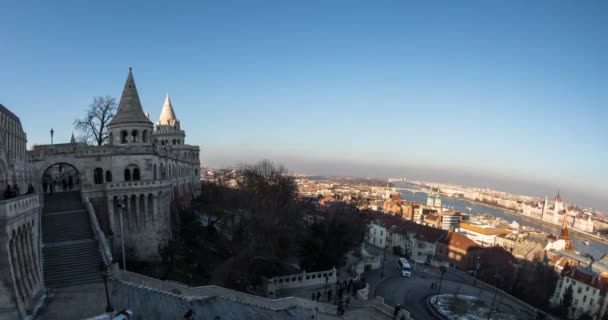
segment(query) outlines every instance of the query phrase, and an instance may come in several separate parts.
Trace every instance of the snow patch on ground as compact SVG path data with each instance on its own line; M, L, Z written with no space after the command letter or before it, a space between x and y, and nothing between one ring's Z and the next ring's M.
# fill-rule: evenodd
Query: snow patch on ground
M486 301L473 296L446 294L431 297L431 305L438 312L447 319L452 320L486 320L488 315L491 302ZM516 316L506 312L497 307L498 304L495 304L491 319L496 320L517 320ZM438 296L437 303L435 301Z

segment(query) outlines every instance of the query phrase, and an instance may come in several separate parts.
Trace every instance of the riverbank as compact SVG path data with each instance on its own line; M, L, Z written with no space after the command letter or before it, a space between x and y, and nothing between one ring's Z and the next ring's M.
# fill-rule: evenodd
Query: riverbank
M514 210L505 208L498 206L493 205L486 202L473 200L461 197L453 197L448 195L442 194L442 197L458 200L470 203L484 206L495 210L499 210L506 213L511 215L528 219L546 226L553 227L561 228L561 225L557 225L534 217L522 214ZM601 243L608 244L608 239L600 237L591 233L585 232L570 228L569 231L587 239L597 241Z

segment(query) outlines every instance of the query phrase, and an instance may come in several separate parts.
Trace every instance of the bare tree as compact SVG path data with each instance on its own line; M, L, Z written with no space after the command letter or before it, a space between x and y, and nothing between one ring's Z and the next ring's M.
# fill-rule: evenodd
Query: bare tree
M108 141L108 131L107 126L113 118L117 109L116 98L109 96L99 96L93 98L93 102L89 106L84 117L74 121L74 127L79 133L79 138L83 141L100 146Z

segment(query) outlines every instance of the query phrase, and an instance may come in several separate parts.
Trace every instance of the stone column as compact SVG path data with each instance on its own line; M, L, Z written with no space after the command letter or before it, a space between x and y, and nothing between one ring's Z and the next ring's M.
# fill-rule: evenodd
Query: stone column
M27 234L29 235L28 243L30 251L31 259L33 261L34 277L36 281L37 288L39 288L41 284L40 273L38 256L36 252L36 247L34 244L34 232L32 228L35 226L32 226L29 231L31 231Z
M27 249L25 242L25 237L26 231L22 230L21 234L18 235L18 240L19 248L18 253L20 258L21 270L23 278L26 283L27 290L27 294L28 298L33 294L33 282L31 278L31 274L30 269L28 258Z
M153 197L152 216L152 224L154 228L156 224L156 222L158 219L158 211L159 213L158 206L159 206L158 201L158 195L154 194L156 195L151 196Z
M140 199L140 195L136 195L135 198L135 216L134 214L135 220L135 226L134 230L135 230L139 231L141 228L141 216Z
M126 202L126 207L124 213L124 217L123 215L124 221L122 222L126 223L125 230L126 228L127 232L132 232L132 228L131 209L131 199L130 195L127 195ZM125 240L126 242L126 237Z
M32 289L32 296L36 293L38 286L38 280L36 276L35 264L35 260L34 258L30 241L31 235L31 229L28 227L24 232L23 237L24 247L24 251L27 269L29 275L29 279L31 279Z
M143 230L148 230L149 218L148 198L148 195L143 195L144 204L143 219L144 221L143 226Z
M17 299L22 301L22 304L25 300L25 287L24 289L25 284L22 279L18 256L17 251L17 240L16 236L9 241L10 253L11 263L10 263L14 275Z
M114 205L113 196L108 196L107 201L108 215L110 230L112 233L116 234L116 229L114 213Z

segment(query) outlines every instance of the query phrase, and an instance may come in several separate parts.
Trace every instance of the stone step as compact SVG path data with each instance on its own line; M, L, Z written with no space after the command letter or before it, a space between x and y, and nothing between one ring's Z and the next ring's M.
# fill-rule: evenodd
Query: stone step
M102 281L100 267L103 261L98 242L93 237L90 218L81 201L79 192L65 192L66 193L45 194L45 205L42 215L43 258L42 256L43 270L46 286L50 288L56 288L71 285L91 283Z
M101 261L101 258L98 258L96 254L90 253L85 254L64 256L52 256L48 257L46 256L42 258L44 258L43 263L45 267L49 267L67 264L71 263L76 264L80 262L85 263L89 261Z
M83 240L71 241L63 242L59 242L51 244L45 244L42 251L49 252L76 249L84 248L97 247L99 243L93 239L85 239Z
M45 283L47 287L52 288L58 288L82 284L103 282L103 279L100 274L85 274L79 275L69 277L45 279Z
M48 243L61 242L73 240L89 239L92 235L92 233L90 232L82 232L84 233L79 233L69 234L58 236L46 236L46 238L43 234L43 243Z
M95 264L77 265L72 266L68 267L56 268L47 270L44 274L45 278L48 277L52 278L55 277L59 277L68 276L76 274L93 273L100 273L100 266L101 266L100 262L96 262Z
M54 277L86 273L91 272L96 273L100 273L101 263L97 262L98 263L92 264L73 266L67 266L59 268L59 267L48 270L44 273L45 277Z
M87 253L74 254L64 253L52 255L44 255L43 257L45 265L49 266L54 264L67 262L72 261L76 263L79 261L85 261L85 259L92 259L99 260L97 252L85 252Z

